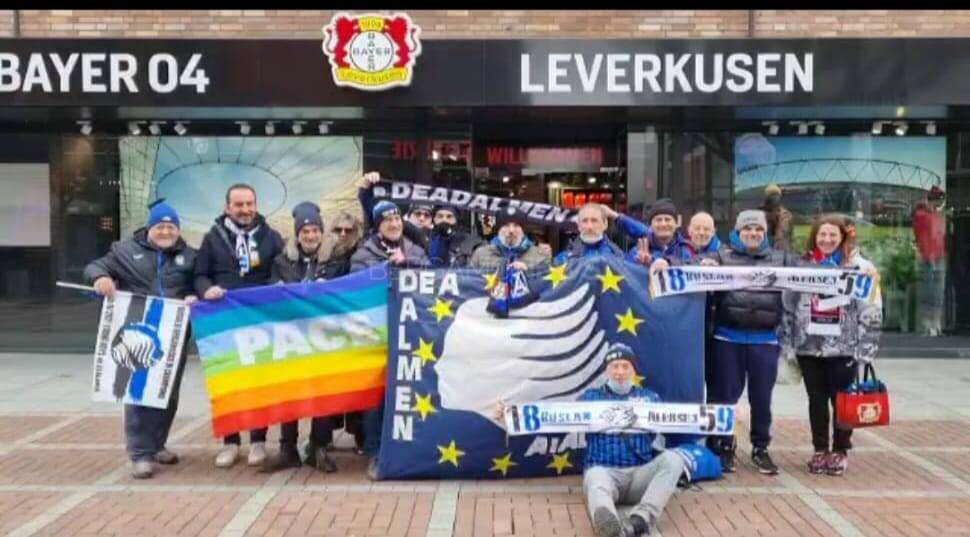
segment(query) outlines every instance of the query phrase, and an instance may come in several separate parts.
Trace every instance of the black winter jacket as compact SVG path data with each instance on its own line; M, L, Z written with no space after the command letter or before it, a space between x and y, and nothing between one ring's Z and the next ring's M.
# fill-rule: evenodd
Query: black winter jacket
M781 293L777 291L738 290L714 293L715 321L716 326L745 331L773 331L781 324L783 310ZM769 248L765 242L760 250L753 253L747 251L735 237L736 232L732 232L731 245L723 245L715 252L702 257L716 260L720 266L769 266L778 267L796 265L795 260L786 252Z
M288 241L283 251L274 261L271 282L296 283L304 281L328 280L348 274L350 267L350 256L353 250L345 250L335 246L335 241L325 237L318 249L316 255L310 256L303 254L296 239Z
M225 216L220 215L211 229L204 237L198 253L195 270L195 287L200 299L210 287L216 285L227 290L265 285L270 283L273 262L283 249L285 243L279 233L269 227L262 215L257 215L256 223L260 226L254 237L259 255L259 264L241 277L235 250L235 237L223 224Z
M193 271L196 260L196 251L190 247L180 237L173 247L166 250L160 250L148 240L146 227L135 231L131 238L114 242L106 255L88 264L84 271L85 278L91 283L104 276L110 277L115 281L117 289L144 295L163 296L169 298L182 298L193 293Z

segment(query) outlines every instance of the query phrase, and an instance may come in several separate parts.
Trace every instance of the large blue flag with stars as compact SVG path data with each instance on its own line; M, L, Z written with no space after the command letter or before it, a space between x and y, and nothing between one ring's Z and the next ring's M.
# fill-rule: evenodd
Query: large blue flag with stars
M577 399L584 390L604 384L603 361L608 346L616 341L630 345L638 354L637 382L657 392L665 402L703 402L704 294L649 299L646 268L620 259L601 257L574 260L568 265L537 268L528 274L528 287L539 296L500 319L489 311L489 291L502 279L499 274L470 269L405 269L391 272L388 305L388 358L382 443L378 471L379 479L448 478L475 479L550 476L581 472L585 446L582 433L507 437L502 423L492 418L498 401L515 404L541 400L568 401Z

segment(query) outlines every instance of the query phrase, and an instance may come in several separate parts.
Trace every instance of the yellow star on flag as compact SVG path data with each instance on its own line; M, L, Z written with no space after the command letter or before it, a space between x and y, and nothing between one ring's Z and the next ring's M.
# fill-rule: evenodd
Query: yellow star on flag
M430 392L427 396L422 396L415 392L415 397L416 401L410 410L419 412L422 422L425 421L429 413L437 413L437 411L433 406L431 402L431 396Z
M569 453L568 451L560 455L553 455L553 461L546 467L556 469L557 475L561 475L564 469L573 466L569 460Z
M618 285L625 277L613 273L609 265L605 266L605 274L597 275L596 278L601 281L602 287L601 294L605 294L609 290L614 290L618 293L622 293Z
M500 458L492 458L493 464L489 471L498 471L502 473L503 477L506 477L508 469L512 466L518 465L518 463L513 462L511 459L511 453L507 453L504 457Z
M440 323L443 318L448 317L452 317L454 316L451 310L452 301L436 298L434 306L428 308L428 311L432 313L436 316L436 320Z
M458 458L465 455L465 452L458 450L455 441L451 441L450 445L446 447L438 445L437 448L441 454L441 456L438 462L440 464L447 462L451 462L457 469L458 465Z
M632 385L638 387L642 387L642 382L645 377L635 374L634 375L632 381L631 380Z
M637 325L644 322L642 319L637 318L633 315L632 308L628 307L627 311L624 315L614 314L619 323L617 333L627 331L635 336L637 335L636 328Z
M498 271L490 274L483 274L486 283L485 286L485 290L488 291L495 287L497 285Z
M551 266L547 275L543 279L551 282L554 290L563 280L567 279L567 277L565 274L566 268L566 263L558 266Z
M429 362L435 362L437 358L433 353L433 342L427 342L419 337L419 349L413 353L413 356L420 358L422 367Z

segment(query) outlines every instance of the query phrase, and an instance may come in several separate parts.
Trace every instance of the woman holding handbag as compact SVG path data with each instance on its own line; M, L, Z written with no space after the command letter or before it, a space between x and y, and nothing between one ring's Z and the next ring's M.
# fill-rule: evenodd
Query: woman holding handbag
M836 394L856 380L859 363L871 363L877 354L882 320L882 303L879 294L872 302L856 300L841 296L824 296L786 291L783 298L784 316L780 332L783 359L796 359L801 370L809 401L809 416L815 453L808 462L808 471L814 474L843 475L847 469L852 429L841 427L834 419ZM812 226L807 243L807 250L802 259L806 266L860 270L877 277L875 266L860 255L846 218L840 215L820 215ZM830 423L832 428L830 444Z

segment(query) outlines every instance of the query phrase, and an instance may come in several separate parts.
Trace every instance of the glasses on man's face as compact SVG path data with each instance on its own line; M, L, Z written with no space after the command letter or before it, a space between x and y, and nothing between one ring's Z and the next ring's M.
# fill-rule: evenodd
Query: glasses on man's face
M348 234L352 233L353 229L354 228L344 227L337 227L333 228L333 233L340 235Z
M424 211L414 211L410 214L417 218L421 218L430 219L432 216L430 212Z

